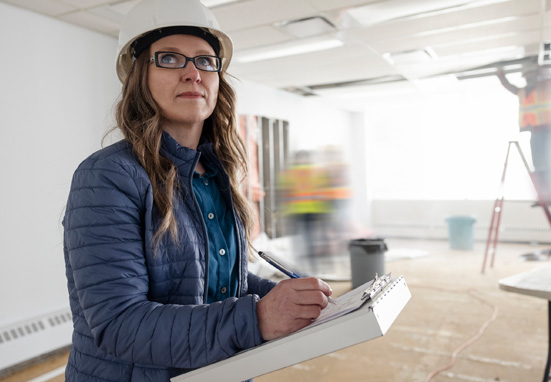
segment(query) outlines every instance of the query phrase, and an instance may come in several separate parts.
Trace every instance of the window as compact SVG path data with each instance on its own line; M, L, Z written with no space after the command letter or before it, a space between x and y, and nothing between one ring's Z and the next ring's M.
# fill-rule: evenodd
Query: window
M371 103L366 111L366 123L368 130L366 146L370 151L367 157L372 166L373 182L371 186L374 199L437 200L474 199L478 200L495 199L498 193L507 148L509 140L519 140L528 163L532 165L529 146L530 133L519 133L518 122L518 99L503 88L495 76L457 82L455 88L428 94L420 91L406 95L388 96ZM536 193L516 149L511 153L507 170L505 193L506 199L535 200Z

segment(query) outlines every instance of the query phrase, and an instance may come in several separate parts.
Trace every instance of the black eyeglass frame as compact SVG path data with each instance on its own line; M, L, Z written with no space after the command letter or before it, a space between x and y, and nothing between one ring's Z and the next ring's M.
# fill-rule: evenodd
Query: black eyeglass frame
M220 72L222 69L222 65L221 58L217 56L213 55L200 55L193 57L189 57L184 55L180 53L167 51L159 51L154 53L154 56L149 59L149 64L154 63L157 67L165 69L179 69L187 67L188 62L192 62L196 69L201 71L210 72ZM159 55L162 54L167 54L167 53L181 56L185 58L185 62L184 62L183 66L175 67L170 67L162 66L159 62ZM207 70L199 68L196 63L196 59L200 58L203 57L213 58L217 60L218 66L217 70Z

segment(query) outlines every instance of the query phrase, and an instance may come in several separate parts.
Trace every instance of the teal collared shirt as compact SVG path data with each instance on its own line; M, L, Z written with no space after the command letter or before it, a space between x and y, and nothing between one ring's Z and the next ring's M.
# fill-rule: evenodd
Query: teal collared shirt
M215 179L217 171L207 168L205 173L202 177L195 171L193 177L193 189L201 211L207 230L209 246L208 288L207 303L224 300L237 295L238 281L237 250L236 234L232 212L225 203Z

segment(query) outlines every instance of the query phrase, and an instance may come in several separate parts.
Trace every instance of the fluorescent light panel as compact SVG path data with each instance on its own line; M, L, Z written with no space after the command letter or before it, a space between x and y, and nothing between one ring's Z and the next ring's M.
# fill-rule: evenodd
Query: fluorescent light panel
M202 3L206 6L210 8L210 7L214 7L231 3L238 1L239 0L201 0ZM185 0L181 0L183 1Z
M506 22L519 18L511 16L512 17L506 17L498 19L488 20L481 22L472 23L468 24L464 24L456 26L438 29L421 32L414 35L414 37L420 37L438 34L460 30L484 26Z
M430 17L443 14L451 13L467 9L477 8L500 3L511 1L512 0L477 0L465 4L443 9L438 10L425 13L417 15L411 17L411 19L426 17Z
M418 0L414 1L408 0L396 0L389 2L378 2L350 9L345 12L363 26L373 25L378 23L404 17L417 15L446 8L464 4L466 0Z
M344 12L361 25L366 26L400 18L417 18L458 11L458 10L479 7L497 3L505 2L511 0L487 0L483 1L471 0L396 0L384 2L377 2L349 9Z
M236 61L243 63L253 62L301 54L330 49L342 46L344 44L341 40L334 38L316 38L312 39L299 40L270 46L252 50L236 54Z

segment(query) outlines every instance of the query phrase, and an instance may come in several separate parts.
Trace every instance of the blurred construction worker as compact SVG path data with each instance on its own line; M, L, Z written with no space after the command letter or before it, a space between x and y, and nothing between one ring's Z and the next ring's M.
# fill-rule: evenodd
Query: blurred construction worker
M350 185L349 172L348 166L344 159L344 154L342 148L332 145L324 148L322 155L324 163L322 164L324 171L327 175L327 186L325 192L327 202L330 204L331 214L329 221L329 229L332 236L332 245L336 252L340 252L344 248L346 248L345 240L350 228L350 223L349 204L352 193Z
M330 205L327 200L326 192L328 181L326 172L312 161L311 153L307 151L298 151L295 156L293 163L281 176L281 181L283 196L284 215L290 219L293 227L295 249L299 255L306 255L314 258L322 253L324 242L323 222L330 210Z
M517 87L509 82L505 75L503 68L499 68L497 72L497 76L504 87L519 97L519 126L521 132L527 131L531 133L530 145L534 170L534 175L538 186L538 190L541 198L549 204L551 200L551 72L549 68L536 66L527 68L523 72L523 76L526 81L526 86L522 88Z

